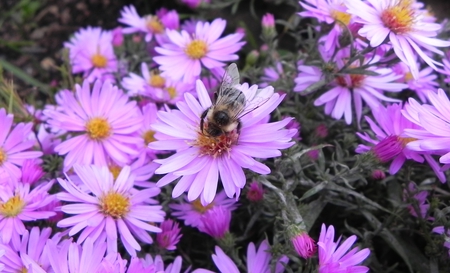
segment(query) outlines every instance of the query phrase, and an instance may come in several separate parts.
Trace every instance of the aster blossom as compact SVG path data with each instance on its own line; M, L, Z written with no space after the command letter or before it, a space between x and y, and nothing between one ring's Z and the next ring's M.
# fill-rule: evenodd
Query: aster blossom
M219 38L226 26L226 21L219 18L211 22L197 22L195 32L191 34L184 30L180 32L173 30L166 30L167 36L171 43L167 43L155 48L155 51L161 55L154 57L154 61L160 65L160 69L163 71L162 75L173 78L173 80L182 80L183 82L192 83L200 76L202 66L208 69L221 68L226 64L223 62L237 60L238 56L235 53L240 50L245 43L240 40L245 36L241 33L231 34L223 38Z
M82 243L87 237L97 240L106 234L108 249L108 253L117 252L117 241L119 236L121 241L130 255L135 256L137 250L142 249L135 237L146 243L150 244L154 241L147 232L161 232L160 228L149 224L148 222L163 222L165 214L159 205L147 205L149 198L159 195L160 189L155 187L138 191L133 188L133 177L130 173L130 166L124 166L115 180L112 173L105 167L75 165L74 169L82 184L77 187L72 181L58 178L58 182L67 192L57 193L57 199L73 203L62 206L61 210L65 213L73 215L58 222L58 227L69 228L69 237L82 231L78 238L78 243Z
M450 139L450 130L448 126L450 122L450 115L448 111L450 108L450 101L446 94L442 89L438 89L437 93L430 91L427 94L427 98L430 104L421 104L411 97L402 112L405 117L420 127L415 129L405 129L405 136L412 138L414 141L409 142L407 145L408 148L415 151L428 152L435 154L440 155L440 163L445 164L444 168L447 169L450 165L450 150L447 144Z
M91 83L97 79L114 79L114 74L118 69L117 59L114 53L113 40L112 32L104 30L98 27L88 27L78 31L69 42L64 43L64 46L69 49L69 56L73 73L83 73L84 78Z
M425 160L431 165L440 179L445 181L445 175L440 171L438 165L429 153L419 152L408 148L407 144L416 139L405 137L405 129L420 129L420 126L405 118L401 112L403 108L401 104L392 104L386 107L380 106L377 110L372 112L374 120L367 116L365 117L376 137L376 139L371 138L367 133L356 133L360 138L370 143L370 145L359 144L356 150L357 153L364 153L373 150L379 143L385 139L390 138L395 142L398 143L399 150L397 154L393 155L389 160L393 159L389 169L390 174L392 175L398 172L405 162L407 160L412 160L421 163Z
M43 152L35 151L27 151L34 146L34 140L29 137L32 135L32 123L20 123L14 126L13 125L13 114L7 114L5 109L3 107L0 111L0 174L3 172L13 180L17 180L21 177L22 173L20 168L27 159L33 159L41 156Z
M358 34L367 38L370 42L370 46L375 47L379 46L387 39L400 60L408 65L414 78L418 78L419 72L416 60L416 56L422 58L427 64L435 69L441 64L427 55L427 51L442 55L444 53L435 47L445 47L450 46L450 42L441 40L435 38L442 26L432 22L424 16L427 11L423 9L422 5L417 5L413 0L374 0L362 1L346 0L345 3L348 8L348 13L358 16L355 20L363 25Z
M139 138L133 134L140 128L142 121L142 116L135 102L130 100L122 91L108 81L96 81L91 91L89 82L84 81L82 86L76 84L74 93L67 90L61 92L58 106L56 110L48 109L44 112L48 118L47 122L51 129L76 134L56 146L54 151L65 156L64 163L64 171L68 170L75 164L91 164L106 165L110 159L118 164L126 164L139 153L130 145L139 142Z
M177 244L180 240L182 236L180 233L181 232L181 228L180 228L178 223L170 219L166 219L160 226L162 232L157 234L156 240L159 246L168 250L175 250Z
M331 225L327 228L324 223L322 226L318 242L319 264L319 273L336 273L357 272L364 273L369 271L369 267L358 265L362 262L370 255L370 250L367 248L360 250L356 247L348 251L352 246L356 240L356 236L352 235L339 245L340 239L336 242L334 242L335 231L333 226Z
M198 101L189 93L185 93L185 102L177 102L178 109L170 112L158 112L158 121L153 125L153 129L161 134L156 134L157 141L150 143L148 147L158 150L176 150L175 154L166 159L154 160L161 165L154 173L161 174L166 174L156 185L163 186L175 180L180 178L173 190L172 195L175 199L187 190L188 201L192 201L200 197L200 201L204 205L211 203L215 197L220 176L227 197L239 196L241 189L245 186L246 180L243 169L244 167L261 174L269 174L271 169L253 158L269 158L281 155L280 149L284 149L293 145L292 136L298 131L294 129L283 129L292 120L288 118L278 122L268 123L259 123L264 119L280 104L284 97L273 93L273 87L267 87L259 91L256 85L250 87L246 84L235 86L245 95L247 102L257 101L265 97L266 101L260 107L241 118L241 128L239 134L236 129L227 134L223 134L217 138L209 136L200 131L200 122L202 113L212 105L209 95L202 82L197 79L197 87Z

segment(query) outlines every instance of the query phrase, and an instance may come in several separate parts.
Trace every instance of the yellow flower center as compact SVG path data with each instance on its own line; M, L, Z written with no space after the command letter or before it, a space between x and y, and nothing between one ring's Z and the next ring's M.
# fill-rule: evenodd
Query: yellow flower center
M386 27L396 34L403 34L409 32L414 22L415 16L412 0L398 0L386 9L381 13L381 20Z
M108 65L107 64L108 61L106 57L98 53L97 53L93 55L91 59L93 66L97 68L104 68Z
M115 165L111 165L110 164L109 169L113 176L114 180L116 180L122 169L122 167Z
M208 48L207 50L207 45L204 41L195 39L186 47L185 52L191 59L200 59L206 55Z
M414 78L411 72L407 72L404 77L405 78L405 82L407 82L414 79Z
M130 202L128 197L126 197L119 193L115 192L110 192L100 199L100 201L101 211L106 215L110 216L114 218L120 218L124 216L129 212L130 208Z
M331 12L331 16L337 21L339 21L346 25L348 25L349 24L351 19L351 15L347 13L338 10L334 10Z
M5 217L14 217L20 214L25 206L25 204L24 200L22 200L20 196L12 196L6 203L0 204L0 214L1 214Z
M0 149L0 166L2 166L5 161L6 161L8 157L5 151L1 148Z
M19 273L28 273L28 271L24 266Z
M415 141L417 140L416 138L408 137L404 138L400 137L398 137L399 140L402 144L404 148L409 142Z
M164 32L164 25L162 24L157 16L152 16L150 15L146 17L146 25L149 30L153 33L160 34Z
M150 85L153 87L159 88L163 88L165 85L166 80L156 72L152 71L151 74L149 82L149 86Z
M168 93L171 99L173 99L177 97L177 92L175 87L169 87L167 88L166 89L166 90Z
M202 214L203 214L214 206L214 204L213 202L207 205L208 206L203 206L201 203L200 199L197 199L192 202L191 203L194 209Z
M89 120L86 124L86 131L89 137L94 140L102 140L108 137L111 133L111 128L108 122L105 118L100 118L96 117Z
M144 133L143 138L145 142L146 147L149 143L156 141L154 140L156 140L154 136L155 135L155 131L149 130Z
M198 132L198 136L196 140L191 144L200 148L200 155L207 155L215 157L221 156L224 154L228 154L231 150L232 146L236 144L239 136L235 129L234 131L215 137L210 136L201 132ZM208 124L204 124L204 131L208 130L207 129Z

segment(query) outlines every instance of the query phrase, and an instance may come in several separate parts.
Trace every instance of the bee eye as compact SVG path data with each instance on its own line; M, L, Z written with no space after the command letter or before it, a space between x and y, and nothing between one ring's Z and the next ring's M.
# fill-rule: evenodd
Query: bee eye
M214 118L215 122L219 124L220 125L225 125L229 123L229 118L228 114L223 111L219 111L215 113Z

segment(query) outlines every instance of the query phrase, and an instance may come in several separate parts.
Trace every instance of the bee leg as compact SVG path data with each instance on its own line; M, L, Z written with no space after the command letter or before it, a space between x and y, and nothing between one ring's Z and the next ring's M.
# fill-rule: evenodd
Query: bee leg
M241 123L238 119L237 123L238 121L237 126L238 127L236 127L238 135L240 135L240 132L242 125Z
M209 108L207 109L203 112L201 116L200 125L201 133L203 133L204 124L204 120L207 115L207 114L209 110Z

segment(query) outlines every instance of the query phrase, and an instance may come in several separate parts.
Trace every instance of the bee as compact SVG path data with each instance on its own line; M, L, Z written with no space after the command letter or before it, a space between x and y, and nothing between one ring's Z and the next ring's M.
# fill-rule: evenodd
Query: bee
M218 90L215 94L215 101L212 106L206 109L201 115L200 128L202 133L212 137L218 137L222 135L227 134L235 130L239 133L241 126L240 118L259 107L262 103L254 107L249 109L246 97L243 92L235 87L239 83L240 79L239 73L236 64L233 63L227 67L221 83ZM207 123L205 127L205 117Z

